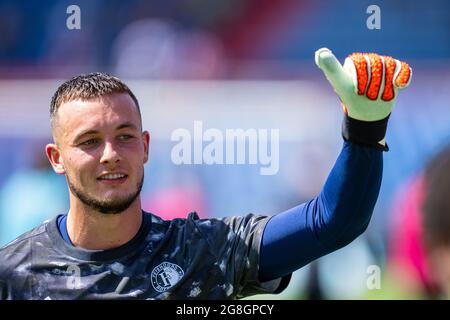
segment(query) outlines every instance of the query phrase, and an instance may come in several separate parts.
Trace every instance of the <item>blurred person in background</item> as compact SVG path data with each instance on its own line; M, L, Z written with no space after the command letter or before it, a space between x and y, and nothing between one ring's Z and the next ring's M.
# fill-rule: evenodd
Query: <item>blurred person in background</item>
M427 250L423 238L423 230L422 223L423 207L425 194L424 173L420 172L406 182L395 197L392 211L392 218L389 230L386 272L387 277L385 280L389 282L392 297L405 298L423 298L432 299L438 296L438 289L433 277L433 273L430 269L427 259Z
M186 172L174 177L176 181L168 183L164 185L142 192L142 206L147 211L154 213L166 220L170 220L176 218L184 218L187 212L197 212L200 218L205 218L210 216L205 193L195 175L188 172Z
M184 30L169 21L154 19L144 19L133 22L120 31L112 46L112 54L114 63L114 73L122 78L171 79L206 79L217 78L223 75L225 62L223 50L219 41L214 35L204 31L190 31Z
M424 179L425 193L423 205L423 214L422 218L423 236L424 241L427 251L427 258L431 272L439 288L440 292L439 298L450 299L450 143L435 155L429 162L425 171Z

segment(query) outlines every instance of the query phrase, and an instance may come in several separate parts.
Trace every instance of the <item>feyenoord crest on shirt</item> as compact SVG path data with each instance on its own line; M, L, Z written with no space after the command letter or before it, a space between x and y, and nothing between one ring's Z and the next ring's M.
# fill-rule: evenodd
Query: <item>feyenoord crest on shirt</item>
M176 284L184 275L184 271L178 265L168 262L164 262L154 268L151 274L152 285L155 290L159 292L164 292Z

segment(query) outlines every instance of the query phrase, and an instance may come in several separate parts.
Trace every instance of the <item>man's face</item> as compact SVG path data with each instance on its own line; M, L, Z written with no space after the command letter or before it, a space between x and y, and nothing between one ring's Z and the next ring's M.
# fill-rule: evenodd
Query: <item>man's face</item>
M142 186L144 173L144 164L148 159L149 132L142 132L139 112L131 97L127 93L114 94L99 98L86 101L76 100L65 103L60 106L55 120L54 135L57 145L47 145L47 154L56 172L65 174L72 195L86 205L102 213L119 213L128 208L138 197Z

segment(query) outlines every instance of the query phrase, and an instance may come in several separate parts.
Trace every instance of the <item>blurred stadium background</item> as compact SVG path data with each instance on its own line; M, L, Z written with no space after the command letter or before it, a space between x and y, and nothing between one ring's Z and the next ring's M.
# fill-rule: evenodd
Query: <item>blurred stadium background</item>
M342 146L340 134L341 110L338 99L314 62L315 49L329 47L341 61L353 51L376 52L393 56L409 62L414 71L412 84L401 95L390 121L387 140L391 150L384 155L385 165L382 188L372 221L366 233L350 245L296 272L288 289L278 296L256 296L271 299L367 299L428 298L433 296L432 276L427 270L420 241L417 217L420 205L420 174L428 158L450 140L450 2L442 0L418 1L375 1L249 0L213 1L209 0L119 1L78 0L74 1L0 0L0 246L45 220L68 210L68 197L64 179L51 171L44 154L44 145L51 141L48 112L51 96L61 82L79 73L98 71L108 72L123 78L140 100L145 128L152 134L151 159L147 166L143 196L144 208L163 217L184 216L194 209L203 217L253 213L275 214L317 195ZM171 133L178 128L185 128L192 132L194 120L202 120L205 128L280 129L280 154L279 173L262 177L256 165L173 165L169 154L175 143L170 140ZM374 3L381 8L381 30L368 30L366 8ZM81 30L67 30L67 6L77 4L81 10ZM381 273L381 288L368 288L369 268L373 265L379 266Z

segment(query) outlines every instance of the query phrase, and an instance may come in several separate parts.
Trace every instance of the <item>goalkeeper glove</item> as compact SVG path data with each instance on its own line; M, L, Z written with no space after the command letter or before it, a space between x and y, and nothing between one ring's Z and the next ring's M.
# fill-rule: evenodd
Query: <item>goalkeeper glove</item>
M389 148L385 142L385 137L388 119L396 101L398 89L407 87L411 81L412 71L408 64L387 56L383 56L373 53L364 54L360 53L353 53L347 57L343 67L330 50L326 48L321 48L315 52L315 61L317 65L323 72L339 97L345 113L342 130L344 140L375 147L386 152Z

